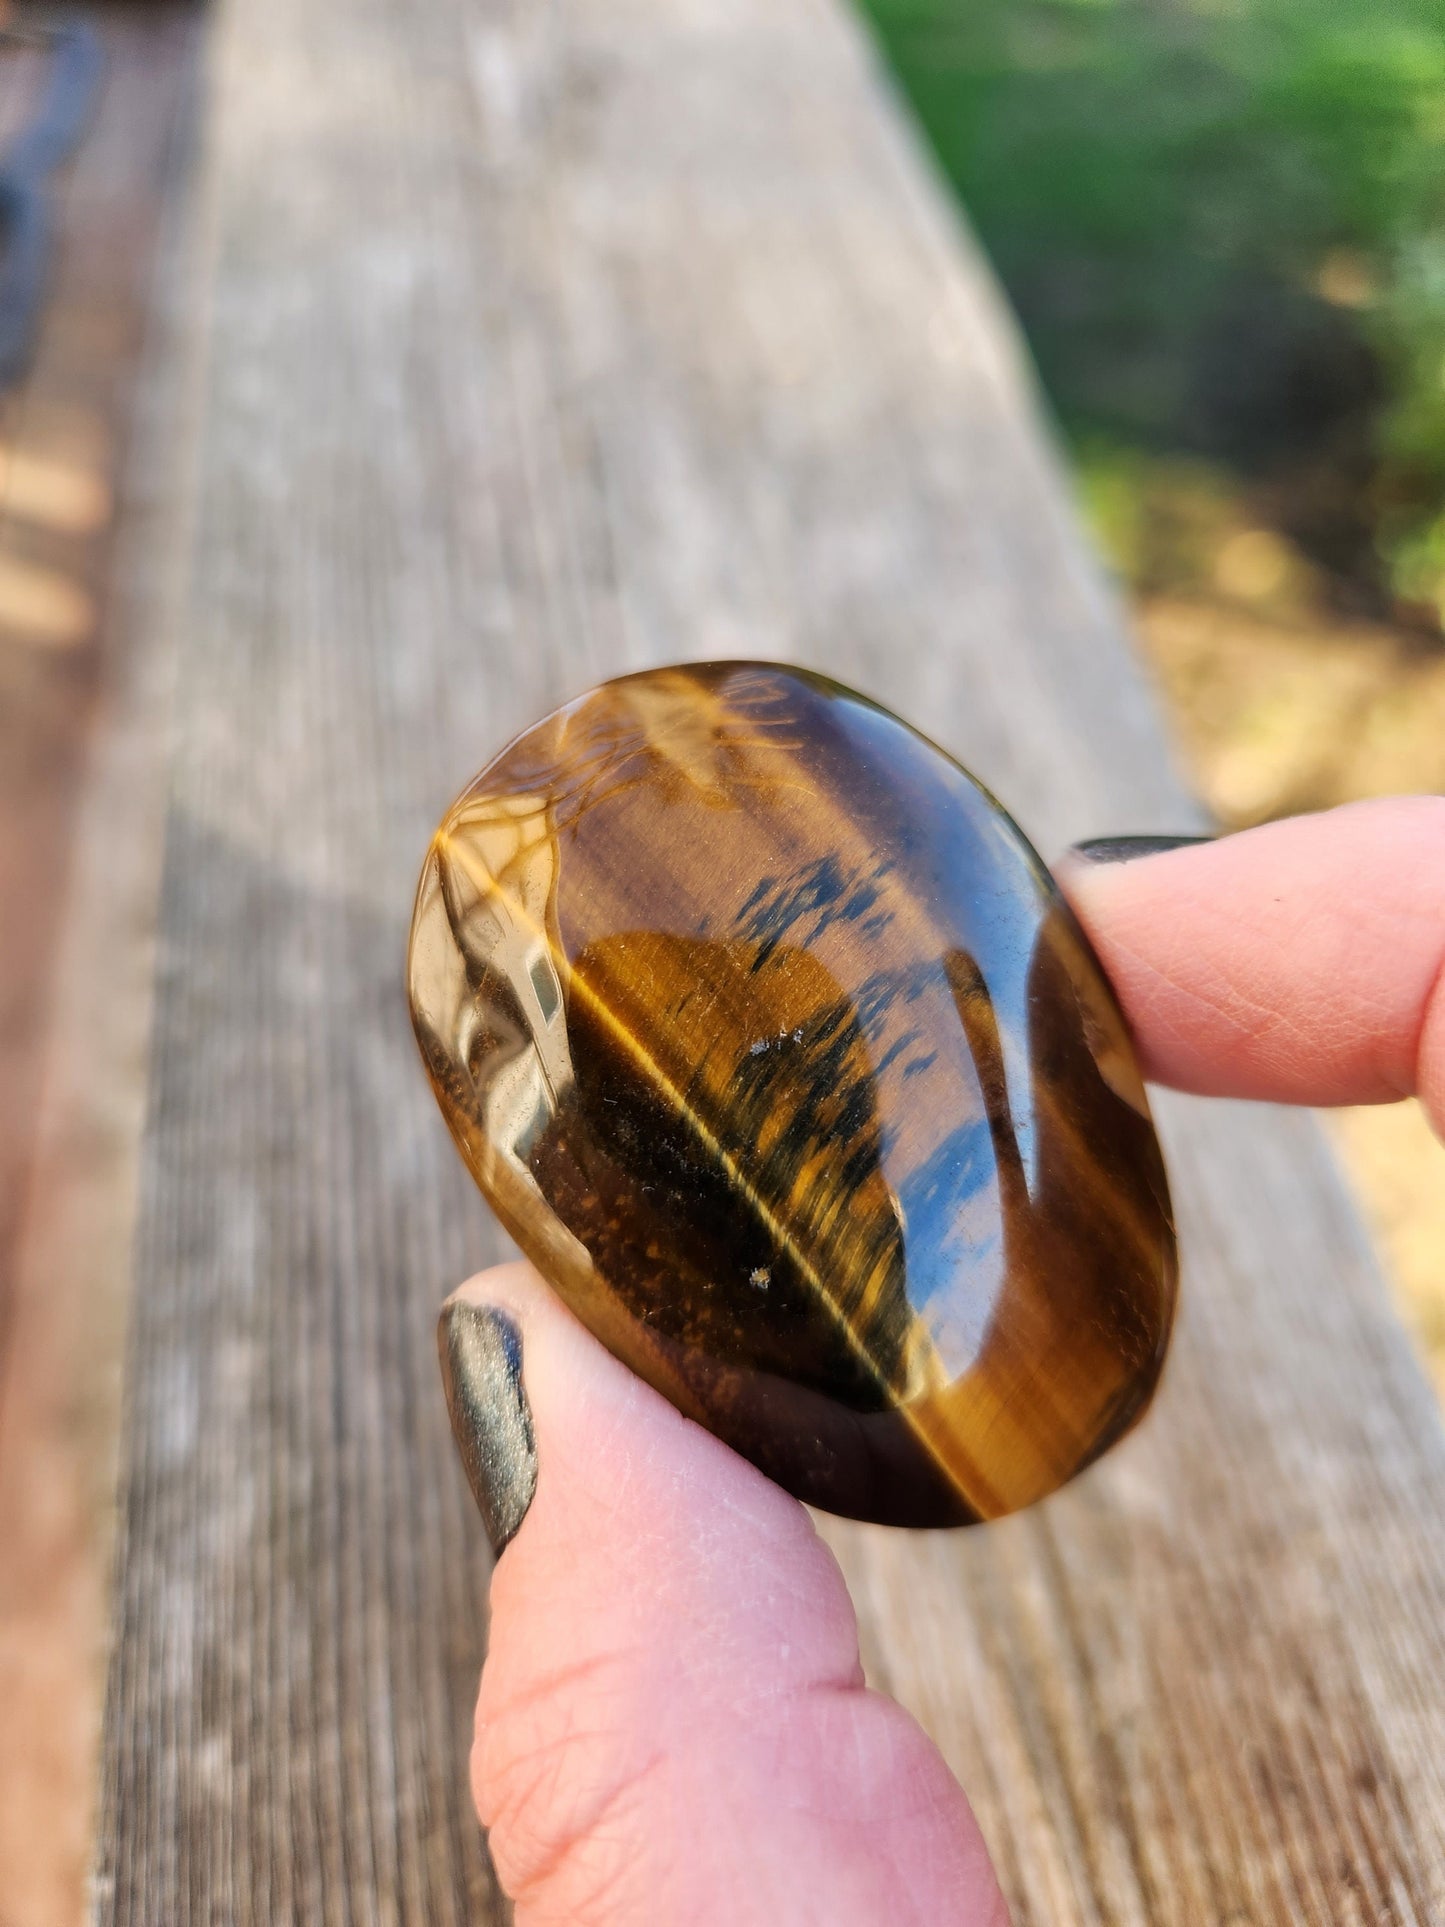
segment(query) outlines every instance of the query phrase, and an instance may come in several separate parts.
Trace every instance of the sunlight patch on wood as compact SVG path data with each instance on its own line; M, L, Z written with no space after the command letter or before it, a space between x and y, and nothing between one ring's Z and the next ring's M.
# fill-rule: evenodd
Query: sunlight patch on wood
M95 627L95 605L92 597L65 574L0 555L0 639L58 650L75 648L90 639Z

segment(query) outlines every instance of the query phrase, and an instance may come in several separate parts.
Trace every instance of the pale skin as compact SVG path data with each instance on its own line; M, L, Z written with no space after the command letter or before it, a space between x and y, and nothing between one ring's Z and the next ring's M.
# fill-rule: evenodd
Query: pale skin
M520 1927L763 1927L763 1923L996 1927L1009 1917L965 1794L921 1728L900 1706L863 1685L853 1610L839 1570L803 1508L633 1377L581 1328L526 1265L506 1265L470 1281L464 1295L505 1309L520 1325L539 1462L536 1498L494 1572L489 1656L479 1701L471 1773L476 1804ZM1060 879L1119 991L1150 1079L1194 1092L1317 1105L1376 1103L1417 1095L1445 1137L1445 797L1370 802L1119 865L1062 864Z

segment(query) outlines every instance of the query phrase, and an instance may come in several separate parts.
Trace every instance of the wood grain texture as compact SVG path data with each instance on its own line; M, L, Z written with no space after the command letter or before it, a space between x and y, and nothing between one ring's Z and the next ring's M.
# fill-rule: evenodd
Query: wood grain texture
M108 1634L115 1459L137 1165L146 1087L146 1046L166 783L165 728L172 637L165 619L181 474L174 398L180 366L173 304L183 305L188 112L199 24L192 10L150 4L108 7L100 26L107 67L88 136L57 188L49 291L26 381L6 395L0 440L0 992L0 1709L0 1916L7 1927L71 1927L84 1918ZM46 607L80 611L84 624L63 637L34 619Z
M108 1923L500 1919L462 1778L484 1614L485 1561L436 1387L431 1325L441 1292L499 1248L415 1066L400 986L410 887L433 820L488 750L598 676L681 656L781 655L829 669L920 722L1005 798L1046 853L1087 834L1187 827L1191 820L1113 607L1079 541L996 295L837 0L311 0L233 0L218 14L208 198L213 228L212 344L180 683L130 1397L97 1915ZM1312 1120L1174 1101L1161 1106L1182 1217L1186 1302L1176 1356L1149 1424L1079 1486L1018 1521L951 1537L829 1526L858 1601L870 1670L922 1716L970 1787L1020 1923L1429 1922L1445 1915L1445 1436Z

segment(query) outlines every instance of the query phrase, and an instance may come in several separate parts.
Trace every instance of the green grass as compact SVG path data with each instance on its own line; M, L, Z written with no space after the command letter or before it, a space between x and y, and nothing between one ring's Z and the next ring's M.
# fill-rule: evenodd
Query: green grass
M1184 461L1212 469L1249 497L1254 517L1288 534L1346 599L1445 601L1445 0L885 0L861 0L902 83L1015 303L1046 386L1094 494L1110 497L1115 521L1131 519L1123 497Z

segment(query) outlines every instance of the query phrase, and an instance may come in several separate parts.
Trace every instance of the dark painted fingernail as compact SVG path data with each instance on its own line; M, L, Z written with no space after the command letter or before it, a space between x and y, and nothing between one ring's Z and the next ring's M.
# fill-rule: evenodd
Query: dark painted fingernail
M536 1489L537 1461L532 1417L522 1378L522 1339L516 1324L499 1310L455 1298L443 1306L438 1325L438 1348L449 1415L464 1469L495 1553L500 1554L521 1525Z
M1139 835L1096 838L1073 845L1069 854L1090 863L1100 864L1121 863L1187 846L1211 842L1217 839L1211 834L1185 834L1181 835Z

